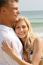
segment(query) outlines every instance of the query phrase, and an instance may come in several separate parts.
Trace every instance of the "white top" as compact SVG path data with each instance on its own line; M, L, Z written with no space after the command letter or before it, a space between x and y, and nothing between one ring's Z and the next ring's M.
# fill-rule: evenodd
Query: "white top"
M13 29L3 25L0 25L0 65L20 65L16 63L18 62L14 61L11 57L10 59L10 56L9 56L3 51L1 47L2 45L3 40L7 39L10 40L11 43L8 45L12 45L13 50L16 51L16 52L20 59L21 58L22 60L22 44L16 35Z

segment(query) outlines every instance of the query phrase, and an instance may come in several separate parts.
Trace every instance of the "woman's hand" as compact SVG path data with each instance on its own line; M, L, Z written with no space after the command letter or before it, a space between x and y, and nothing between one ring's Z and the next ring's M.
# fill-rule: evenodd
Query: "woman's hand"
M7 54L11 56L11 59L12 57L14 61L15 59L19 65L33 65L29 63L28 63L23 60L20 59L15 52L14 53L11 47L10 47L8 43L10 42L6 41L3 41L2 44L2 48Z
M11 42L7 41L3 41L2 44L2 50L3 50L8 54L9 54L12 48L11 48L9 44Z

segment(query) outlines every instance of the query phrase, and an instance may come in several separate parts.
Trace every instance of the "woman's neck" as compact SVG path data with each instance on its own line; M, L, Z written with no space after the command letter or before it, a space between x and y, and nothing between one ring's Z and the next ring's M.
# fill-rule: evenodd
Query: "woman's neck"
M23 44L26 42L27 38L27 36L21 39L21 40Z

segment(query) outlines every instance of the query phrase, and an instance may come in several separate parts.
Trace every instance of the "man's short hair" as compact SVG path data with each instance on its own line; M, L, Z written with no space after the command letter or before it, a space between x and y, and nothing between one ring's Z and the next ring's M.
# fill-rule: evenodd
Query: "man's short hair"
M12 1L18 2L18 0L0 0L0 7L2 7L6 4L10 2L9 1L13 2Z

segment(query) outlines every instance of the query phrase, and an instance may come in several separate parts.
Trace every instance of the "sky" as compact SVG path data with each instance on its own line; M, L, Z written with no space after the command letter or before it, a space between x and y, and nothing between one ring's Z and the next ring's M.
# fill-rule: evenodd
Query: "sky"
M23 11L30 11L39 10L43 10L43 0L19 0L20 10Z

